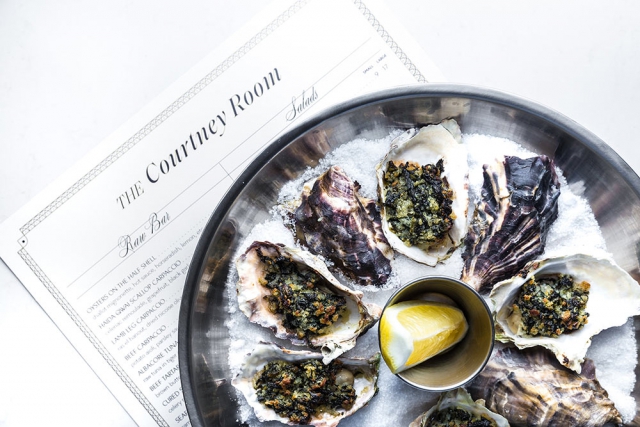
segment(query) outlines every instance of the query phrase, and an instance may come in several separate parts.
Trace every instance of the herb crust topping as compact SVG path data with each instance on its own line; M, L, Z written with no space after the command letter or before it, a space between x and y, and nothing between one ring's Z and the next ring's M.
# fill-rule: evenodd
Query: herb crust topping
M451 206L453 194L446 179L441 176L444 170L443 161L441 158L435 165L429 164L420 166L406 162L397 165L390 161L383 179L385 193L384 202L386 216L390 229L408 246L436 244L443 240L453 225L455 217Z
M260 284L270 289L270 295L266 296L268 303L269 310L274 313L283 315L283 324L289 330L295 332L299 339L305 339L315 335L326 333L328 328L339 319L341 314L346 310L346 297L339 295L333 294L322 286L322 277L311 270L301 271L296 264L289 257L281 255L275 258L265 257L258 249L258 254L265 267L266 273Z
M257 392L258 401L272 409L279 415L299 424L307 424L313 416L322 413L334 413L341 408L347 410L352 407L356 399L356 394L353 384L353 374L345 369L340 361L334 360L328 365L324 365L320 360L312 359L303 362L271 361L258 373L254 381L254 387Z
M590 283L583 281L576 284L572 276L564 274L559 274L538 278L532 277L523 285L519 295L513 305L512 319L519 319L519 325L514 325L512 329L517 328L519 335L557 337L563 333L567 333L582 328L588 321L588 315L586 308L589 296Z
M497 425L494 421L482 416L474 415L469 412L459 408L448 408L443 410L437 411L429 416L422 424L421 427L494 427Z

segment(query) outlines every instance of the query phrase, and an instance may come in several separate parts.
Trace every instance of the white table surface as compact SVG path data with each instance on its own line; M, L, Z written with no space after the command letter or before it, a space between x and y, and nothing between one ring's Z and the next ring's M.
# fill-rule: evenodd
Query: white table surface
M0 222L11 215L198 61L268 4L265 0L210 1L190 0L179 2L140 0L135 2L120 0L106 2L70 0L46 1L1 0L0 13ZM602 138L639 173L640 169L640 24L640 3L634 0L605 2L589 0L543 0L478 2L473 0L385 0L404 26L451 81L494 88L534 100L568 116ZM0 262L0 426L64 425L69 426L134 426L133 421L6 266Z

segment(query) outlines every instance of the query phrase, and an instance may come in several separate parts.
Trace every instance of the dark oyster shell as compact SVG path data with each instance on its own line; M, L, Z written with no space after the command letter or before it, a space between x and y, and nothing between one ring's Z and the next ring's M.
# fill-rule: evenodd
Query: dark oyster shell
M332 262L349 277L364 285L374 284L380 285L385 284L391 272L390 261L393 257L393 252L382 230L380 214L374 201L360 197L357 193L359 185L351 181L339 166L333 166L312 184L307 183L303 191L300 205L293 213L296 237L313 253L321 255Z
M482 200L476 207L473 219L465 240L465 250L462 255L464 263L461 279L481 292L488 292L495 283L513 276L528 262L543 252L549 227L557 217L557 202L560 192L560 188L554 162L545 156L541 156L524 159L513 156L505 156L504 162L499 162L493 167L484 164L484 181L481 193Z
M512 426L601 426L609 422L621 425L622 421L618 411L595 377L595 367L591 359L586 359L580 375L561 366L549 352L543 349L518 350L512 347L507 347L495 352L485 369L466 387L474 399L484 399L487 408L504 416Z

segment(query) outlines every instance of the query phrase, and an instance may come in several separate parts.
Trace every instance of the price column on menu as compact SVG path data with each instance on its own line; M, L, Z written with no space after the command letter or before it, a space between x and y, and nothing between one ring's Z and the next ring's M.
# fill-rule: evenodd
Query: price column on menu
M376 87L381 84L391 84L398 72L402 73L408 71L394 58L390 58L391 53L385 49L377 52L359 69L357 74L359 78L363 80L362 87L364 89L374 87Z

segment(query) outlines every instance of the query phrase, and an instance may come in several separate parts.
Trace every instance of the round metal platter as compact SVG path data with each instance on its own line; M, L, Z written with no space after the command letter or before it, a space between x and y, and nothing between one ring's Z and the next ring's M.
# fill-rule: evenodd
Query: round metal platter
M464 133L478 133L510 139L535 152L551 157L562 170L570 186L580 186L598 221L609 249L619 265L633 276L636 281L640 281L640 179L622 159L600 139L573 121L556 112L532 102L496 91L452 84L428 84L391 89L360 97L328 109L302 123L270 144L247 168L229 190L213 213L198 242L185 284L179 320L179 363L185 403L193 426L230 426L238 424L236 395L232 387L228 360L230 337L225 321L227 317L227 299L224 292L232 255L253 226L271 217L269 211L276 202L280 188L335 148L356 138L378 139L387 136L392 129L405 129L438 122L446 118L455 118ZM636 343L640 342L640 318L635 317ZM632 395L640 405L640 388L637 381ZM639 425L638 409L633 424Z

